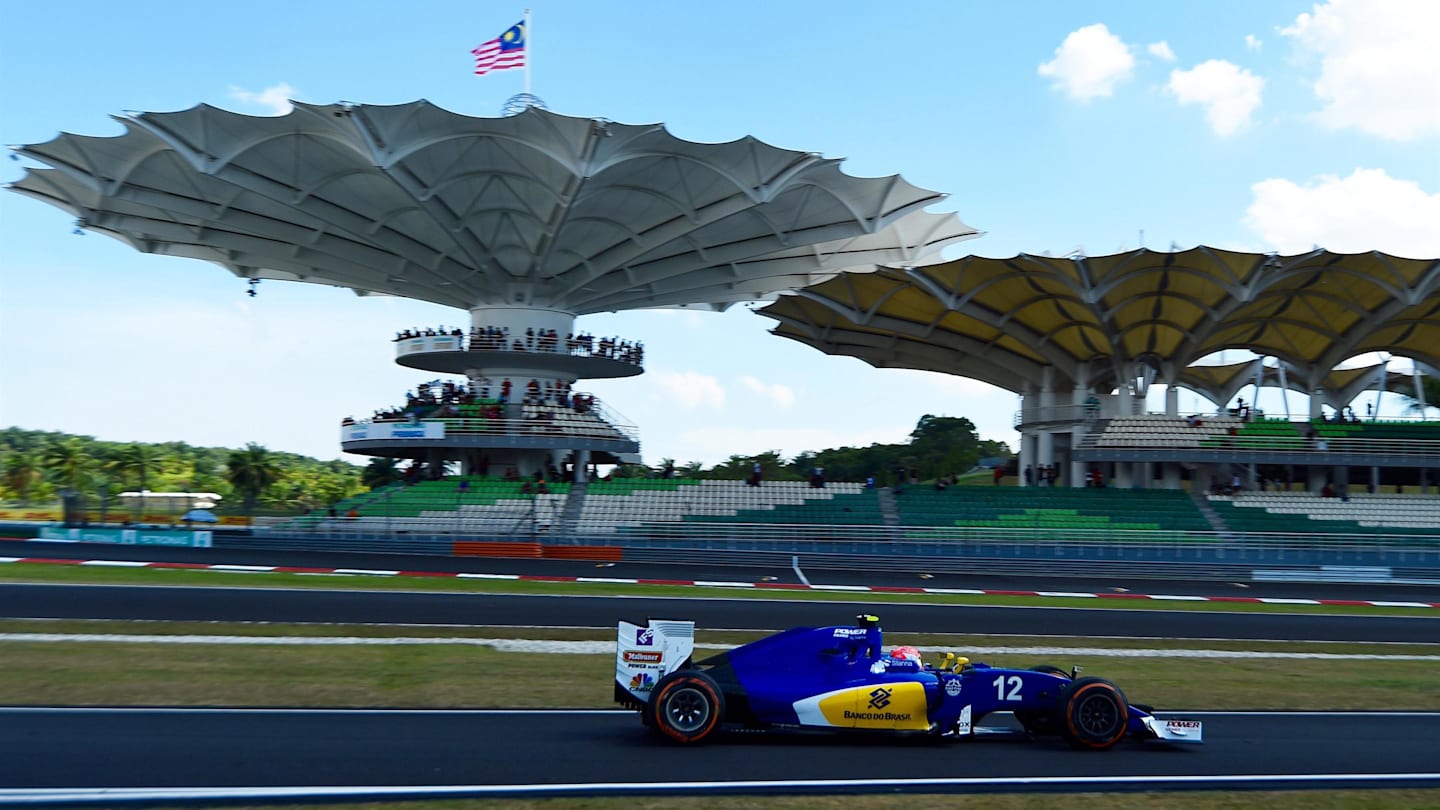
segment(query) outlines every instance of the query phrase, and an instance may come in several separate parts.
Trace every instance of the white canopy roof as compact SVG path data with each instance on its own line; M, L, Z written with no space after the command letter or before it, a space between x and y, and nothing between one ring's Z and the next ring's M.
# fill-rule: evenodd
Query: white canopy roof
M661 125L626 125L532 109L508 118L482 118L456 114L422 100L404 105L299 104L282 117L250 117L203 105L181 112L132 114L119 119L127 131L119 137L62 136L17 151L50 167L31 170L11 188L69 211L87 228L116 237L141 251L209 260L244 278L297 280L419 299L461 308L505 303L558 308L578 313L693 304L723 305L821 281L844 269L909 263L977 232L952 215L925 212L943 196L893 177L860 179L840 172L839 160L778 148L750 138L715 145L678 140Z

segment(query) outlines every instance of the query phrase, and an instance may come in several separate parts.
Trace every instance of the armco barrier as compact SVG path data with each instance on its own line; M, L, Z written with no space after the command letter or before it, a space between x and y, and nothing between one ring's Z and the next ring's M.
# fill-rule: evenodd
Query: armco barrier
M542 545L538 543L486 541L456 541L454 545L453 556L464 557L472 556L510 558L537 558L613 562L622 561L623 551L620 547L581 544L573 545Z
M1093 576L1161 576L1171 578L1248 579L1251 569L1307 571L1323 566L1382 566L1408 571L1407 579L1428 581L1440 578L1440 539L1430 536L1205 533L1201 532L1084 531L930 528L917 532L907 527L697 524L645 527L629 532L586 537L559 533L523 536L426 535L332 531L297 532L259 531L250 536L218 535L215 544L221 548L452 555L463 549L492 556L516 556L613 561L789 567L790 557L798 555L805 567L911 572Z
M541 558L543 554L539 543L517 542L457 541L453 545L452 555L462 557L470 556L512 558Z
M542 549L542 557L549 559L564 559L603 562L618 562L624 560L624 549L616 546L594 545L544 545Z

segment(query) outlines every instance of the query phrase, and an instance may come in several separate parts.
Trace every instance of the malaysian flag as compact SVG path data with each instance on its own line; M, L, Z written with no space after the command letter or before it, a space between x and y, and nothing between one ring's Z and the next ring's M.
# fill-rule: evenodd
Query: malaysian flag
M526 42L524 21L514 25L499 36L476 47L472 52L476 60L475 75L483 75L492 71L524 67Z

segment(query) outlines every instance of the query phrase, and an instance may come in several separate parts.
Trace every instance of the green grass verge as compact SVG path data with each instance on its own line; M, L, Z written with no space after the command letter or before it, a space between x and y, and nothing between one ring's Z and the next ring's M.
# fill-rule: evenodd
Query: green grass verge
M410 577L347 575L314 575L290 573L250 573L186 569L99 567L51 564L11 563L0 566L0 581L71 584L144 585L174 585L216 587L242 587L560 595L627 596L752 599L880 603L919 603L1012 607L1072 607L1096 609L1322 614L1335 615L1440 617L1440 608L1236 603L988 595L849 592L624 584L461 579L450 577ZM1244 588L1216 584L1216 590L1234 591L1223 595L1245 596ZM927 580L917 578L915 587L928 587ZM595 576L605 577L605 569L597 569Z
M458 644L411 646L321 646L0 641L0 705L147 705L510 708L591 708L612 706L613 654L577 655L499 652L488 647ZM1079 651L1031 655L984 655L983 660L995 666L1026 667L1041 663L1075 666L1118 682L1132 700L1165 707L1199 709L1391 709L1440 710L1440 667L1433 661L1322 660L1087 656ZM419 628L328 625L323 626L19 621L0 622L0 632L203 633L207 635L361 635L386 637L423 635ZM952 647L962 654L976 646L1114 647L1112 640L1072 639L1060 646L1052 640L893 634L891 641ZM454 637L597 639L596 632L513 628L426 628L424 634ZM1324 645L1324 652L1440 655L1440 645ZM1236 643L1246 649L1319 651L1317 645ZM739 643L753 635L701 633L700 642ZM1172 649L1216 649L1215 643L1166 641Z

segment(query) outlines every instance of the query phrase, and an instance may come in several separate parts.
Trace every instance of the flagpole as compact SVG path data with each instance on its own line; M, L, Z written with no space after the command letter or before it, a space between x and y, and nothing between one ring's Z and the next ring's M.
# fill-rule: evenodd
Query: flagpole
M531 64L533 53L531 31L531 11L527 8L524 13L524 33L525 61L525 68L524 91L527 96L531 93Z

